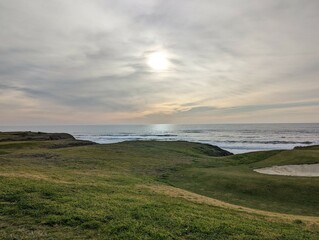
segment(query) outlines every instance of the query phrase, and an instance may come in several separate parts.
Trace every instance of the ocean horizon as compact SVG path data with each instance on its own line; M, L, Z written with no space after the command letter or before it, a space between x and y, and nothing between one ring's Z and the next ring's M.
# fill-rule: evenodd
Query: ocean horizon
M146 140L169 141L186 141L204 143L218 146L226 150L236 154L254 151L268 150L291 149L297 146L306 146L319 144L319 123L268 123L266 124L127 124L105 125L61 125L17 126L0 126L0 131L30 131L53 132L64 132L72 134L76 139L85 140L89 140L97 143L108 144L126 141Z

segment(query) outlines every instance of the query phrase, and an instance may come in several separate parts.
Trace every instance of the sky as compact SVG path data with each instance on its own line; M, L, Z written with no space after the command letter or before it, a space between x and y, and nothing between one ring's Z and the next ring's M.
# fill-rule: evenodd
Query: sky
M31 0L0 0L0 125L69 124L208 123L314 122L319 122L319 0L262 0L258 1L248 0L125 0ZM156 68L150 62L154 54L164 56L155 60L155 65L164 61L165 66Z

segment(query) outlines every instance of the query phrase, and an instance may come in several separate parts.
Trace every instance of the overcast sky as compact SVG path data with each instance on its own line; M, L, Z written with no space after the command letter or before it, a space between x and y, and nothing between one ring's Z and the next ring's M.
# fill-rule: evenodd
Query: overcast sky
M191 0L160 1L156 0L47 0L0 0L0 124L96 124L119 123L200 123L273 122L319 122L319 1L241 0ZM157 72L147 64L149 56L155 52L166 53L169 68Z

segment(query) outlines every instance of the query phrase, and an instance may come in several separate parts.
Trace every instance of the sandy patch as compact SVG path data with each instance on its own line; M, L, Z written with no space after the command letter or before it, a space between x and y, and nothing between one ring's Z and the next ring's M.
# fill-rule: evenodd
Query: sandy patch
M291 176L310 177L319 177L319 163L317 164L311 164L293 165L275 166L257 169L254 169L254 171L259 173L273 175Z

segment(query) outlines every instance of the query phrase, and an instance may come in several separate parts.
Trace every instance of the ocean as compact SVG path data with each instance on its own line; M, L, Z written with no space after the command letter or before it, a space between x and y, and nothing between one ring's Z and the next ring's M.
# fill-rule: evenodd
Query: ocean
M100 143L110 144L124 141L141 140L173 141L180 140L204 143L218 146L235 154L240 153L263 150L290 149L296 146L303 146L319 144L319 123L311 124L303 124L299 123L297 124L214 124L186 125L164 124L142 125L76 125L42 126L0 126L0 131L31 131L54 132L66 132L72 134L76 139L88 140Z

